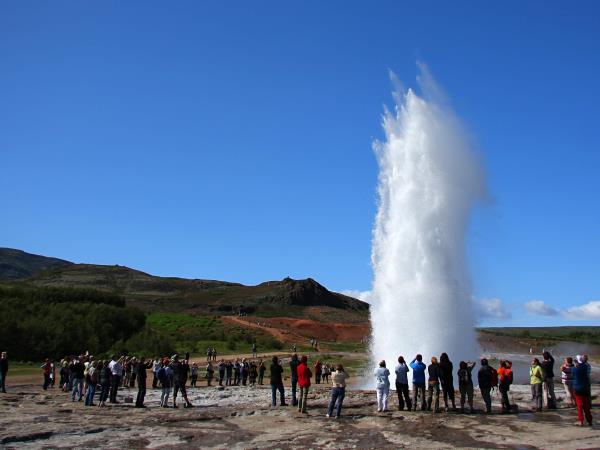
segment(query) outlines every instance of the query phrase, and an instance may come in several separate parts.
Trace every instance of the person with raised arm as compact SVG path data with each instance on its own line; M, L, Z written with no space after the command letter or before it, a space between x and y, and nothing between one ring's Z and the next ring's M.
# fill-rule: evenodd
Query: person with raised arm
M413 373L412 379L413 387L413 397L412 402L413 406L413 410L416 411L417 407L417 400L420 394L421 404L421 409L423 412L427 408L426 404L425 395L425 375L426 365L422 361L422 354L417 354L410 364L410 368L412 369Z

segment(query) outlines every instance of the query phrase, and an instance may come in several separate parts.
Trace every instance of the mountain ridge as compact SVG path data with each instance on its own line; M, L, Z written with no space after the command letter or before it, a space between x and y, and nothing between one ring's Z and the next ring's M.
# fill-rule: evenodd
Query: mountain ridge
M350 322L363 321L369 309L368 304L352 297L330 291L312 278L297 280L287 277L280 281L268 281L252 286L226 281L155 276L129 267L118 265L77 264L65 260L29 254L20 250L0 248L0 261L5 263L5 271L0 273L0 280L40 287L64 287L89 288L121 295L128 304L149 312L163 311L188 312L198 314L221 314L244 313L271 317L279 313L293 317L301 317L306 307L325 307L347 312L346 319ZM11 257L15 259L11 268Z

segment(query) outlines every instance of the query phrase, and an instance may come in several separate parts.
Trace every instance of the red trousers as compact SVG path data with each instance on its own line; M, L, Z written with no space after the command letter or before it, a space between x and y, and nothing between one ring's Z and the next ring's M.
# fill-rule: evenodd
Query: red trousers
M575 398L577 407L578 415L578 421L582 424L584 413L586 420L590 425L592 423L591 408L591 396L587 395L581 395L575 394Z

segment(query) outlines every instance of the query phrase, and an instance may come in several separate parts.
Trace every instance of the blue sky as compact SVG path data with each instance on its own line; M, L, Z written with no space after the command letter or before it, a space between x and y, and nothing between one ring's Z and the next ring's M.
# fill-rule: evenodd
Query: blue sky
M475 295L488 315L483 324L533 325L599 322L600 302L599 173L600 77L600 4L596 2L350 2L344 1L262 2L75 2L11 1L0 4L0 141L2 205L0 245L76 261L128 265L154 274L230 280L253 284L270 279L313 277L334 290L371 288L370 241L376 205L377 165L370 144L383 135L380 124L383 104L391 104L389 70L413 87L417 60L425 61L481 148L494 201L476 210L468 243Z

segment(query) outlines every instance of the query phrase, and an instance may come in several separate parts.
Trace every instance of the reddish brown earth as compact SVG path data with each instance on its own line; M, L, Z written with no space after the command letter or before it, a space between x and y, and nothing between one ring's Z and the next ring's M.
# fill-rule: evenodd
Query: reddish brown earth
M370 333L370 327L367 323L359 324L352 324L332 322L328 323L319 322L315 320L307 319L299 319L284 317L263 318L248 316L243 317L231 316L224 316L222 319L231 323L251 328L257 328L269 333L279 340L286 343L292 343L298 341L298 338L307 339L313 338L322 341L355 342L359 342Z

